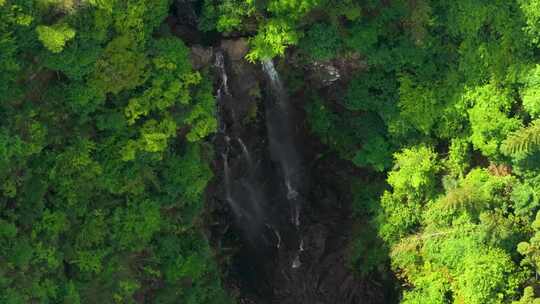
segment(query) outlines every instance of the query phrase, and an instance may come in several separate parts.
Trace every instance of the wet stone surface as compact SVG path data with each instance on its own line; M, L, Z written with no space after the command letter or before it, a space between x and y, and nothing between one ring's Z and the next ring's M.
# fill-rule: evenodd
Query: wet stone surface
M218 254L228 250L229 262L224 270L227 274L225 281L231 292L238 295L239 303L284 304L386 303L383 289L371 280L357 278L347 266L346 260L352 222L349 207L350 197L339 189L339 177L333 175L336 165L332 160L315 162L316 150L321 148L317 140L311 137L305 128L302 101L296 96L288 97L283 83L272 83L272 76L260 66L249 63L228 51L218 48L213 51L223 56L223 63L215 64L218 105L222 127L215 141L216 158L214 170L216 176L214 185L209 188L209 195L217 224L212 229L211 238ZM257 113L249 113L255 103ZM228 160L225 166L223 152Z

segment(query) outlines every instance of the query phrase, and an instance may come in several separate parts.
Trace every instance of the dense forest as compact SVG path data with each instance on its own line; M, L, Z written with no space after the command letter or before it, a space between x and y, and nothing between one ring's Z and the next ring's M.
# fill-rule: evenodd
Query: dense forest
M237 263L254 234L266 235L273 228L278 251L288 246L286 231L296 235L299 250L289 270L285 270L284 254L259 259L283 272L309 270L323 277L337 276L341 271L319 271L309 257L332 257L332 248L342 248L332 267L343 267L365 292L360 297L321 294L320 304L376 303L434 304L441 303L487 304L491 303L540 304L540 23L540 0L0 0L0 303L175 303L198 304L277 303L319 304L299 296L288 302L267 296L255 301L240 280L257 281L257 276L235 275ZM251 153L261 160L273 144L272 134L305 132L278 145L297 145L305 177L313 186L294 190L286 170L300 161L287 159L278 165L259 165L279 161L258 161L258 167L284 176L285 201L302 196L302 223L298 206L289 230L263 222L245 229L245 214L229 194L229 134L251 134L235 148L252 164ZM272 133L271 108L263 102L271 90L284 89L292 106L289 127ZM314 228L327 227L326 251L307 242ZM227 87L227 70L237 72L240 84L255 83L241 94L238 86ZM224 118L222 101L243 108L240 96L250 99L250 105ZM338 200L341 211L334 220L323 221L321 216L331 213ZM226 64L204 56L205 52L220 55L224 50ZM244 42L244 51L226 49L229 42ZM264 80L264 74L281 76L285 89L274 79ZM264 196L243 181L252 198ZM260 178L265 187L273 183L265 172ZM276 276L270 289L278 290L279 280Z

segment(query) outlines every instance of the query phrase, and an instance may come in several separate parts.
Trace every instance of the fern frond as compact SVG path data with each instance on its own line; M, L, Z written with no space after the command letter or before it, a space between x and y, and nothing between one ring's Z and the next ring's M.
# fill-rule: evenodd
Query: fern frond
M529 153L538 150L540 147L540 119L534 121L528 126L510 134L507 138L503 143L501 147L501 151L506 155L510 155L518 153Z
M445 196L439 200L441 208L451 211L463 212L464 211L473 212L477 212L485 207L486 202L481 193L480 194L480 190L473 185L466 184L466 185L449 190Z

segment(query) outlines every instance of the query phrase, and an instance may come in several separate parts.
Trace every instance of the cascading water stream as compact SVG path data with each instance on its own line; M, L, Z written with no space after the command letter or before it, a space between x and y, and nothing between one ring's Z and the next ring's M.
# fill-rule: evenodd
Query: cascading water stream
M220 119L220 133L223 150L222 155L225 199L237 221L238 226L248 241L256 248L274 248L286 253L291 258L286 260L293 268L301 267L300 254L304 250L301 234L301 204L303 199L300 192L302 182L300 158L295 144L291 113L287 94L272 61L263 61L263 71L267 75L269 92L265 108L266 127L270 156L280 169L276 181L268 180L268 176L275 177L275 171L266 172L258 170L269 170L268 166L257 167L252 154L246 142L242 138L242 129L238 127L234 114L236 95L231 95L224 53L217 51L215 57L216 74L219 78L217 93L217 100ZM280 198L286 198L285 203L270 205L270 194ZM288 211L290 218L281 218ZM280 190L272 193L266 191L275 191L276 185Z
M224 179L226 196L226 200L227 202L230 206L234 213L237 218L242 218L247 215L233 198L231 192L231 188L230 169L228 162L228 157L226 153L221 154L223 158L224 174Z
M220 80L217 91L218 114L220 118L222 144L225 148L222 154L224 177L225 199L229 205L237 221L239 227L250 242L256 244L261 240L268 242L268 238L264 235L263 230L266 217L265 203L266 199L263 187L258 181L252 156L247 146L240 137L239 133L239 129L234 127L235 118L234 109L234 104L236 96L231 95L229 88L229 78L227 72L225 58L224 54L218 50L215 54L215 63L216 73ZM239 161L243 161L246 165L239 168L245 167L247 174L237 170ZM233 128L227 128L227 124L232 122ZM241 151L241 158L236 154Z
M279 163L282 170L283 178L283 184L286 190L286 196L290 206L291 222L296 228L298 235L299 243L299 247L292 263L292 268L297 268L301 266L300 257L300 252L304 250L302 238L300 234L300 218L301 202L298 189L302 179L300 175L301 170L300 163L300 159L294 141L294 131L290 124L291 116L288 97L281 80L272 60L264 60L262 63L262 68L269 80L272 98L273 102L268 102L266 110L266 118L270 150L272 158Z
M281 235L278 230L273 227L272 225L266 224L265 224L267 228L268 228L273 232L277 239L276 247L278 250L281 246L281 241L282 243L281 236Z
M281 80L272 60L265 60L261 62L263 70L269 79L273 97L275 102L269 107L273 108L267 112L267 123L271 148L271 152L281 165L284 178L284 184L287 190L287 198L292 201L296 199L298 195L297 186L297 182L292 181L294 178L298 179L299 169L299 159L292 137L293 131L290 125L290 111L288 102L288 98ZM278 106L277 110L274 105Z
M215 65L218 69L220 72L221 84L220 89L223 89L225 94L229 96L230 94L228 86L228 77L225 66L225 62L224 57L222 52L216 52L215 59Z
M219 117L219 129L224 135L225 142L226 146L225 150L222 154L223 161L224 181L226 200L237 218L249 218L248 214L244 211L233 197L232 193L231 170L229 164L229 158L228 154L231 147L231 138L226 134L227 130L222 118L222 106L225 96L230 96L228 85L228 78L226 70L224 57L222 52L216 52L214 65L219 72L221 82L217 92L217 102Z
M242 149L243 155L244 153L244 158L245 158L248 165L248 170L250 173L251 175L254 171L254 163L250 153L249 152L249 151L243 140L239 137L238 136L237 140Z
M219 86L217 90L217 98L216 96L217 101L216 105L217 109L218 124L219 132L225 134L227 130L226 129L226 125L223 120L222 110L223 104L224 94L228 96L229 94L228 84L228 80L225 68L224 59L222 52L216 52L215 58L214 67L216 67L219 72L220 79L221 81Z
M271 59L266 59L261 62L263 70L269 79L270 81L271 87L274 93L274 94L278 94L277 99L277 103L281 106L283 106L285 102L283 94L285 93L285 91L282 83L278 73Z
M252 210L251 210L256 218L260 220L264 218L263 206L262 204L263 200L263 196L259 189L254 186L254 184L249 181L245 179L244 178L241 182L243 188L248 191L247 192L250 203Z
M305 117L300 107L303 100L296 100L296 95L289 96L286 84L282 82L274 64L269 60L262 62L262 68L237 59L216 48L214 66L216 103L219 119L219 132L213 137L217 159L213 168L218 176L210 188L216 217L223 220L213 226L211 231L217 238L219 248L235 248L227 266L227 285L240 293L239 300L246 303L389 303L366 301L360 295L369 295L371 291L363 292L365 284L357 284L344 265L343 261L348 253L346 240L350 225L345 208L328 208L330 203L340 202L330 177L326 179L328 171L336 168L332 162L310 167L304 165L303 156L310 160L315 154L307 150L312 146L311 138L304 133L305 129L300 124ZM308 169L313 170L315 184L322 190L310 191ZM251 118L253 102L257 102L256 120ZM253 90L264 88L258 96L253 96ZM308 200L315 203L307 205Z

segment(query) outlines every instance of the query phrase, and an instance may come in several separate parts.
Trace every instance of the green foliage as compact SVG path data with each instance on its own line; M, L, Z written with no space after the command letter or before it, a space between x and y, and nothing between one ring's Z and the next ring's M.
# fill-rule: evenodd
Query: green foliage
M540 298L535 297L534 290L533 288L529 286L524 289L524 293L522 297L519 301L513 301L512 304L536 304L540 303Z
M508 133L517 129L521 126L521 121L508 115L512 105L512 100L508 93L500 90L492 85L486 85L468 91L464 97L467 101L473 104L472 108L468 111L472 130L471 141L474 147L479 150L486 156L494 156L498 153L500 144Z
M212 93L212 87L210 81L207 80L202 82L195 95L196 103L184 120L184 122L191 125L192 127L186 136L188 140L193 142L202 140L210 134L217 131L218 125L216 117L217 113L216 112L215 99Z
M380 31L377 27L377 24L367 24L357 23L350 28L349 36L345 41L346 46L353 50L360 52L364 54L371 54L375 47L379 39Z
M532 152L537 150L540 143L540 121L535 120L528 126L512 133L505 139L501 148L504 153L509 155L521 153L527 153Z
M457 177L463 177L470 165L471 155L470 146L469 142L465 139L461 138L453 138L450 145L449 150L448 156L446 160L446 166L449 172L453 175Z
M153 50L157 56L151 59L152 65L152 75L148 81L150 87L144 91L140 97L135 97L130 100L125 112L129 124L134 124L138 118L146 116L153 111L162 111L173 106L177 102L181 104L189 104L191 99L190 92L190 88L200 82L201 78L198 73L192 71L188 59L188 50L182 42L172 38L164 38L156 41L153 47Z
M518 3L522 12L525 17L526 26L525 28L525 32L529 37L531 43L538 44L540 41L538 35L540 32L540 2L536 0L519 0Z
M540 206L540 199L539 194L538 183L537 179L533 179L524 183L520 183L514 186L512 190L511 197L515 210L515 214L526 217L532 219L534 215Z
M404 285L402 303L535 303L539 280L529 272L537 267L536 221L532 222L539 205L538 176L540 169L537 134L539 108L538 53L540 26L540 4L537 0L495 1L394 1L390 3L373 1L230 1L218 2L206 1L209 20L213 20L214 29L221 19L221 31L239 31L253 34L248 59L255 61L283 55L289 47L298 45L300 61L331 60L343 69L343 77L339 83L328 89L310 93L311 98L305 107L310 130L332 151L357 166L370 168L369 178L378 178L376 172L387 173L388 190L377 189L379 200L365 199L357 184L352 188L355 194L354 213L358 221L370 223L365 233L356 233L350 247L353 268L373 270L384 263L385 248L389 248L392 267ZM369 250L370 245L381 250ZM389 157L395 150L394 161Z
M115 241L121 249L130 249L137 251L148 246L148 242L152 239L153 235L160 230L160 225L162 221L160 215L159 205L155 202L144 200L146 201L128 203L128 207L119 208L115 209L112 219L112 228Z
M328 89L299 91L310 97L305 106L309 128L330 150L361 169L365 180L380 180L386 175L386 185L366 185L358 182L355 169L346 174L351 175L355 222L349 264L360 276L383 269L388 260L404 287L402 303L537 303L539 252L540 160L539 143L540 87L539 64L540 4L538 0L377 1L291 0L202 0L201 29L251 37L247 59L253 62L286 55L289 48L297 46L295 65L331 59L343 77ZM204 140L217 129L215 102L208 74L191 69L188 46L161 27L172 1L58 0L28 1L0 0L0 185L0 303L230 303L221 285L212 253L199 227L204 189L212 176L207 157L212 154Z
M61 24L62 25L46 26L38 26L36 29L39 39L48 50L54 53L58 53L62 51L68 41L72 40L75 36L75 31L67 25Z
M218 4L214 4L216 1L205 0L203 9L204 11L200 26L207 31L215 29L221 32L228 32L242 28L244 19L255 13L255 5L254 1L246 0L228 0L222 1Z
M191 68L188 49L180 39L154 32L168 14L170 1L44 1L32 2L15 0L0 3L0 111L3 115L0 126L0 303L134 303L138 301L157 303L231 303L223 289L212 253L198 225L203 207L203 192L212 175L206 156L211 155L204 141L216 129L215 104L210 81ZM161 239L170 239L176 249L167 256Z
M522 238L522 233L516 226L517 222L511 218L506 219L504 214L490 211L504 209L510 199L505 191L513 182L513 178L493 176L482 170L473 170L453 188L449 188L444 196L433 203L426 205L422 217L423 229L404 238L392 248L392 265L403 274L405 279L413 285L414 289L404 294L405 303L423 303L423 299L427 298L438 303L449 303L447 299L465 303L506 303L516 298L518 289L527 277L528 273L515 264L508 252L516 247L516 239Z
M360 167L373 167L377 171L381 172L390 167L391 167L391 162L392 148L389 143L386 139L380 136L376 136L369 137L363 144L361 149L355 155L352 160L354 164Z
M434 185L435 174L439 171L439 166L437 160L437 156L431 148L422 146L417 148L406 149L394 155L395 159L395 169L388 174L388 182L394 190L394 192L405 193L410 190L428 195L432 193L434 189Z
M32 16L26 14L24 10L20 8L16 10L17 6L3 3L5 4L0 5L0 19L3 21L0 24L0 106L3 101L13 96L14 91L18 91L18 86L14 85L18 77L17 74L21 69L22 67L21 63L17 57L17 53L22 46L18 42L14 32L19 31L23 28L27 28L32 21Z
M259 2L251 0L234 0L218 1L204 0L203 15L199 26L204 30L209 31L215 29L221 32L229 32L234 30L249 31L256 29L256 34L250 40L251 49L246 58L253 62L260 60L270 59L276 56L283 56L287 47L298 44L303 32L298 30L302 17L324 4L325 0L273 0L266 2Z
M458 290L456 293L456 298L467 303L475 304L486 303L495 303L499 302L507 296L513 294L515 289L520 285L519 278L512 276L515 270L515 266L508 255L499 250L488 250L476 252L466 256L461 264L462 272L458 278L456 283Z
M363 116L349 117L345 120L339 119L339 115L333 111L320 98L315 97L313 102L307 106L306 110L308 115L311 131L319 136L324 143L328 145L339 153L341 157L350 160L356 165L361 167L366 166L372 167L378 171L383 171L390 167L393 148L388 140L380 117L373 113L367 113Z
M537 274L540 267L540 232L540 213L536 213L536 219L532 222L531 226L534 231L534 233L530 239L526 241L519 243L517 247L517 251L525 257L522 262L523 264L527 265L532 266Z
M433 197L436 183L435 178L437 173L440 169L438 162L436 153L430 148L423 146L416 148L406 149L394 155L395 161L394 169L388 175L388 182L392 188L392 192L386 190L381 198L381 204L382 212L379 216L380 233L382 238L391 244L395 242L418 227L421 217L422 206L425 204Z
M143 52L140 51L134 41L128 36L120 36L109 42L106 47L101 58L97 60L94 73L92 77L94 83L90 83L99 88L101 92L117 94L123 90L127 90L132 89L140 85L146 80L147 74L146 68L148 63L148 60Z
M525 81L525 85L521 92L521 96L523 101L523 106L528 113L534 118L538 118L540 114L540 65L536 65L535 67L528 72L524 80Z
M300 35L293 27L289 21L285 19L276 19L271 19L265 24L260 27L257 35L250 40L251 50L247 55L247 59L252 62L259 60L271 59L276 56L283 56L287 47L298 43Z
M350 260L351 266L363 276L371 274L375 272L382 272L386 270L386 265L388 262L388 249L377 234L377 228L373 221L369 222L358 221L353 230L354 236L350 250ZM376 214L379 207L379 196L384 190L384 185L380 181L368 182L357 180L351 183L351 191L353 195L353 213L357 218L368 217L372 217Z
M349 111L372 111L378 114L384 119L388 119L393 110L394 104L397 100L399 98L397 92L397 81L393 78L391 74L387 74L380 70L373 70L368 73L362 74L353 79L349 85L345 99L345 105Z
M335 26L322 23L316 23L307 31L305 37L299 41L299 45L308 55L315 60L328 60L336 57L341 48L341 42L339 35L338 30Z
M400 80L399 94L400 96L399 100L400 116L413 126L417 130L425 134L429 134L442 112L438 99L433 89L423 87L414 83L410 76L402 75L399 80Z

